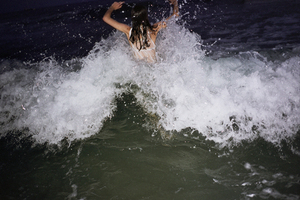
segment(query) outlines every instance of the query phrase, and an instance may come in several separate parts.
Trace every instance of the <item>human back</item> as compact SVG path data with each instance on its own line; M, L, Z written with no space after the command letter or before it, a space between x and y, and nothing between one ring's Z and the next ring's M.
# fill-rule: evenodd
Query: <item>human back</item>
M132 30L131 28L129 35L129 41L130 45L132 48L135 58L141 60L143 59L150 63L152 63L156 61L156 57L155 44L152 38L151 38L151 35L155 35L148 30L146 30L147 35L144 37L146 37L145 40L147 40L147 44L146 42L144 43L141 42L142 38L141 36L138 41L131 41L130 38L132 35ZM155 37L157 36L152 36L153 37L157 38Z
M130 30L128 37L129 42L133 50L134 56L138 59L144 59L151 63L156 61L155 43L157 35L157 28L156 30L157 25L152 26L149 21L147 11L145 7L141 5L135 5L131 12L132 26Z

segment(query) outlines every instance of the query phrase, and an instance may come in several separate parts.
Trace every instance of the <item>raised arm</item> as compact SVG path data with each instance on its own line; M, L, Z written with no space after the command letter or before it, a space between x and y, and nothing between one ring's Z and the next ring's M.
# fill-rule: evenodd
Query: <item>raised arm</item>
M121 8L124 2L114 2L106 12L103 17L103 21L105 22L116 29L120 31L125 33L128 36L130 29L130 27L128 25L118 22L110 17L113 11Z
M172 4L173 6L173 14L166 19L167 20L168 20L173 16L177 16L178 18L179 14L179 11L178 4L177 0L169 0L171 6Z
M166 21L170 19L171 17L176 16L178 17L179 15L179 11L178 4L177 0L169 0L170 5L173 5L173 11L172 15L167 18ZM155 30L157 32L161 29L166 27L167 25L165 21L162 21L157 23L153 26L156 27Z

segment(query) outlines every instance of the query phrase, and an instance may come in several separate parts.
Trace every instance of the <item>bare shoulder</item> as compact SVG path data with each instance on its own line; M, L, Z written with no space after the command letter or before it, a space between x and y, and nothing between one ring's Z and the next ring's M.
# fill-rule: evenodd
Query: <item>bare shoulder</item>
M156 22L153 26L153 29L156 33L157 35L157 31L158 33L161 29L166 27L166 22L162 21L157 23Z
M156 31L153 27L153 29L150 33L151 40L155 43L158 31Z
M124 31L121 32L124 32L126 34L127 38L129 38L129 34L131 29L131 27L127 25L124 27Z

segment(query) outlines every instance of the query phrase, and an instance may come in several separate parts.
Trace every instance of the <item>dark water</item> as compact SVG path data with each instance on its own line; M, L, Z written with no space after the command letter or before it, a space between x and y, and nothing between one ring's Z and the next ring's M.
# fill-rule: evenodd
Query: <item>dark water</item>
M31 10L1 15L0 22L1 37L0 112L0 195L1 199L300 199L300 193L300 92L300 27L299 1L284 2L278 1L179 1L181 19L169 21L167 28L161 31L157 39L157 64L150 64L135 61L124 34L115 32L101 21L108 5L94 2ZM170 11L168 4L164 2L143 2L149 8L151 23L167 17ZM130 24L129 11L134 2L130 2L113 16L124 23Z

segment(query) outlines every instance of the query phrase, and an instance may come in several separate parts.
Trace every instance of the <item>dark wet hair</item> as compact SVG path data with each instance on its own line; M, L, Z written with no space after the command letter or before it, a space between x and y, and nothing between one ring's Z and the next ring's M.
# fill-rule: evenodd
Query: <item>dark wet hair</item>
M153 26L150 23L148 18L148 14L147 10L144 6L140 5L135 5L131 12L132 26L132 30L131 35L129 39L134 45L135 42L140 44L139 45L138 47L140 49L138 50L145 49L150 46L148 39L148 29L153 30Z

